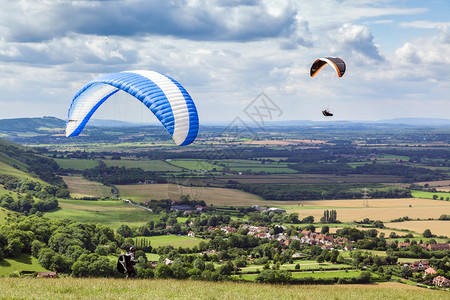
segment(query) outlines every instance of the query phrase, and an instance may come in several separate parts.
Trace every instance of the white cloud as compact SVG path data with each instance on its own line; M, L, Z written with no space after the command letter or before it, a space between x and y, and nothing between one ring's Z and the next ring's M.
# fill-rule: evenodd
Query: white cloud
M359 60L364 60L369 59L379 61L383 59L378 46L374 44L373 36L369 28L364 25L347 24L342 25L338 30L329 32L328 36L330 40L334 42L331 48L332 52L337 53L345 53L349 56L356 56L360 57Z

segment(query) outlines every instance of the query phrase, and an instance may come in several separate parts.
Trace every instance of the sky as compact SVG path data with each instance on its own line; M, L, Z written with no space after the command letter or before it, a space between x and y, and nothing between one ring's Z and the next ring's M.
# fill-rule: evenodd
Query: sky
M239 119L249 122L299 120L379 120L397 118L449 118L450 87L450 1L446 0L303 0L106 0L73 1L63 0L0 0L0 118L55 116L65 120L73 96L87 82L104 74L129 70L152 70L168 75L182 84L194 100L201 122L226 122ZM124 95L118 95L104 103L93 116L100 119L157 120L139 102ZM314 77L310 77L309 70L315 59L326 56L343 58L347 67L345 75L339 79L330 67L324 68ZM333 118L325 118L321 112L325 107L335 114Z

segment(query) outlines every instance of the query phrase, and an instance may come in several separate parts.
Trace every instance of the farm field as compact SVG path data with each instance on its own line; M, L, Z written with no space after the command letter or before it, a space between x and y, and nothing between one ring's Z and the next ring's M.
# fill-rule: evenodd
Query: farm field
M436 195L438 196L438 199L442 197L445 201L448 198L450 198L450 193L448 192L432 192L418 191L412 190L414 191L411 191L413 197L429 199L433 199L433 196Z
M413 218L418 218L422 219L433 218L437 219L443 214L450 214L450 202L437 200L409 198L403 199L368 199L368 207L363 207L363 199L347 200L329 200L307 201L302 201L300 206L281 205L279 207L299 214L300 219L310 215L319 220L323 215L323 209L337 209L337 218L342 222L360 221L366 218L388 222L394 219L406 216Z
M17 258L10 259L12 258L1 260L0 263L0 277L5 277L10 275L15 272L26 271L44 272L49 271L43 267L39 264L38 259L28 254L21 253Z
M306 286L259 284L255 283L213 282L170 280L135 280L88 278L84 279L74 278L63 278L55 280L39 279L7 278L0 278L0 284L2 288L2 296L6 299L56 299L60 298L71 299L116 299L120 298L135 299L143 299L147 298L158 299L255 299L280 299L280 295L285 299L376 299L380 300L389 299L444 299L448 296L448 292L431 290L398 283L382 283L363 285L310 285Z
M441 235L445 236L450 237L450 221L430 220L424 220L422 221L411 221L399 222L385 223L385 227L386 226L398 229L405 229L413 231L422 234L426 229L430 229L432 234L441 236Z
M174 248L183 247L187 247L191 248L194 246L198 245L201 241L206 241L201 239L192 237L172 235L161 235L163 236L141 237L137 238L140 239L145 239L150 241L152 247L155 248L162 246L172 245Z
M292 278L305 278L309 277L316 278L332 278L336 277L339 278L358 277L362 272L363 271L350 270L348 271L326 271L304 272L292 272ZM258 275L256 274L246 274L238 277L244 279L246 280L253 281L254 281ZM374 275L373 273L372 276Z
M314 260L297 260L292 264L285 264L281 265L280 269L285 270L294 270L296 263L300 264L300 271L314 271L322 269L326 270L329 269L348 269L353 268L349 265L345 264L334 264L329 262L325 262L319 263ZM241 269L243 273L250 273L255 272L257 269L262 270L264 265L250 265L252 266L242 267Z
M182 168L190 170L200 170L211 171L214 169L218 170L218 171L223 169L223 167L215 165L211 163L204 160L188 159L172 159L169 163L175 167L178 167L178 171Z
M117 167L136 168L140 168L146 171L160 172L173 171L175 172L183 169L173 165L165 161L159 160L127 160L123 159L121 160L103 160L108 167L112 166Z
M67 219L79 222L92 223L99 223L110 227L116 230L121 225L126 224L130 226L136 226L144 224L152 220L157 220L158 216L146 211L124 203L120 201L95 201L58 199L60 209L55 211L45 213L44 216L48 218L61 219Z
M218 206L240 206L263 205L267 205L267 202L255 195L238 190L222 188L202 187L203 188L181 186L173 184L149 184L145 185L117 185L121 198L131 199L137 202L144 202L153 199L157 200L164 199L180 200L180 195L190 195L191 199L204 200L208 205L211 204Z
M415 182L415 184L423 186L427 183L429 187L433 187L437 189L435 190L446 192L450 192L450 180L442 180L440 181L435 181L419 182Z
M180 171L183 169L178 167L161 160L153 160L147 159L139 160L135 160L125 159L121 160L101 159L108 167L112 166L132 168L140 168L146 171ZM60 167L65 168L69 168L80 171L98 166L100 160L82 159L54 159Z
M402 236L409 232L407 232L393 229L385 229L375 228L378 231L378 233L384 233L386 238L387 237L388 237L391 232L393 232L401 236ZM338 229L344 228L342 227L330 227L329 230L330 233L336 233ZM357 229L363 231L369 230L374 228L369 228L360 227L356 226ZM316 232L320 232L320 228L316 228ZM329 226L329 224L326 225ZM386 223L385 224L386 226Z
M314 140L292 139L281 139L279 140L252 140L241 142L240 143L240 144L253 145L274 145L279 146L298 145L305 145L317 147L327 142L324 140Z
M272 162L270 161L253 160L235 159L228 160L217 160L218 163L226 165L230 169L236 171L245 171L249 170L252 172L264 172L269 174L272 173L297 173L297 171L288 167L288 163L280 161L280 160Z
M69 191L72 197L78 198L87 196L88 197L107 197L111 196L111 191L109 187L105 186L100 183L86 180L80 176L61 176L66 184L68 185Z
M94 168L95 167L99 164L99 160L83 159L66 159L54 158L55 162L62 168L67 169L71 169L75 170L80 171L90 168Z
M321 174L272 174L270 175L236 175L218 176L217 179L223 181L234 180L244 184L256 183L289 184L320 184L343 183L395 183L400 179L394 176L378 175L349 175L345 176Z

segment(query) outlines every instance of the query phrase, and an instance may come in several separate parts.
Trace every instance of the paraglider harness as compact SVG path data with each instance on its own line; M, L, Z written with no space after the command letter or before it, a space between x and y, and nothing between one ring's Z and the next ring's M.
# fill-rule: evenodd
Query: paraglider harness
M332 116L334 115L327 110L329 109L326 109L322 111L322 114L327 117L328 116Z
M121 254L119 257L117 265L117 269L120 273L125 274L127 274L126 278L132 278L136 276L137 272L134 266L137 263L134 259L134 247L133 247L125 254Z

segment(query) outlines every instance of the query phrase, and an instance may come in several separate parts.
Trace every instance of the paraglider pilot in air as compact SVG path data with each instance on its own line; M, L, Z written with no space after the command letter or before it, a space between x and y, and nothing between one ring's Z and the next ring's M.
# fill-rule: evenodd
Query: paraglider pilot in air
M135 247L130 247L127 253L125 254L120 255L118 261L117 266L117 270L121 273L126 274L126 278L135 278L137 274L137 272L134 266L137 262L135 259Z
M344 74L346 70L346 66L344 61L340 58L336 57L327 57L323 58L319 58L315 60L311 67L310 72L311 77L313 77L326 65L328 65L332 67L336 72L338 76L338 77L342 77ZM329 117L334 115L333 114L329 112L328 108L324 110L323 109L322 113L325 117Z
M333 116L333 113L329 112L328 109L328 108L324 110L323 109L322 114L327 117L332 116Z

